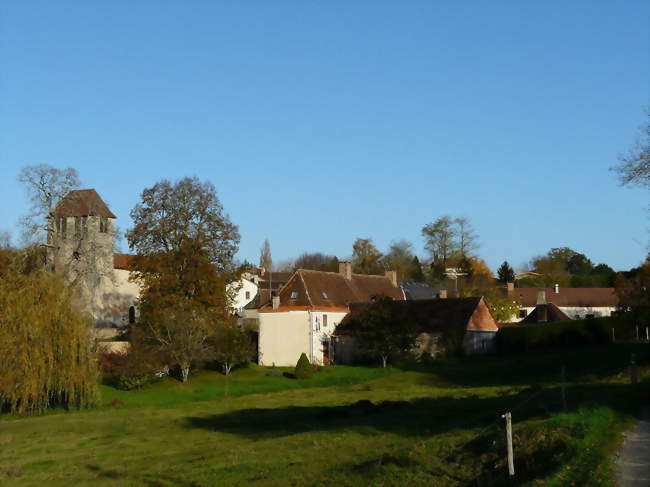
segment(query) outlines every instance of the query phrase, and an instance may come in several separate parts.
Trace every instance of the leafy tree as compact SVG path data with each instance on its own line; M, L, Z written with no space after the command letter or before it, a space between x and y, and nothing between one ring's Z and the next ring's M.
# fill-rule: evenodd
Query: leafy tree
M383 261L385 268L397 271L399 279L409 279L411 274L413 273L413 260L414 256L413 249L413 245L409 242L405 240L401 240L396 242L392 242L386 255L384 256Z
M498 281L505 283L510 282L514 282L515 278L515 274L514 270L507 261L504 261L499 268L497 272L498 276Z
M383 367L385 368L390 357L397 353L410 351L415 344L418 334L414 324L400 314L392 299L388 297L381 297L356 314L350 316L349 328L351 336L358 342L361 347L382 358Z
M273 264L270 245L269 240L265 239L260 251L260 259L259 263L260 267L265 269L268 273L269 272L273 271Z
M51 222L56 204L71 190L79 186L80 181L76 170L72 168L58 169L46 164L26 166L21 170L17 180L24 185L31 203L30 212L22 218L23 233L23 240L27 243L44 243L49 242L49 232L52 227Z
M237 365L249 362L253 357L255 353L255 348L248 331L240 327L234 321L218 328L215 339L216 360L221 363L225 376L229 375L233 367Z
M11 247L11 236L10 232L6 231L0 231L0 249L10 249Z
M294 375L296 379L308 379L312 377L314 370L305 353L302 353L298 361L294 371Z
M142 192L142 200L131 213L135 225L127 234L130 245L138 254L134 260L131 279L140 284L140 321L147 335L161 353L179 367L182 381L187 381L191 366L213 358L215 353L212 340L220 326L227 326L231 319L232 295L226 284L238 278L233 259L239 240L238 230L224 213L213 186L209 183L201 183L195 178L185 178L174 184L164 181Z
M214 187L210 182L201 182L196 178L184 178L173 184L167 180L163 180L142 192L141 201L131 210L131 217L135 225L127 233L127 239L130 247L140 255L147 256L176 251L183 246L186 241L190 241L204 252L208 260L221 272L232 272L235 266L233 259L238 247L240 237L237 226L231 223L220 202Z
M425 225L421 231L425 239L425 248L429 253L434 263L442 265L442 267L446 267L448 259L458 250L458 245L456 241L457 231L450 216L444 216L439 218L432 223Z
M626 272L617 273L615 280L615 288L620 301L620 308L625 311L630 310L638 317L642 314L645 314L645 319L649 319L648 312L650 309L650 253L645 261L638 267Z
M309 253L307 252L300 255L293 263L292 270L302 269L306 269L330 272L338 272L339 266L339 261L336 256L324 254L319 252Z
M494 290L482 293L486 300L492 314L498 322L504 323L512 321L517 315L521 306L519 302L511 297L502 295Z
M353 255L352 257L353 271L359 274L378 274L383 271L382 260L383 256L381 252L377 249L373 243L372 238L357 238L353 246Z
M584 254L576 253L568 258L566 265L567 272L573 275L588 275L593 271L594 267L593 263Z
M58 276L47 273L41 267L34 270L25 265L32 257L24 254L28 251L15 254L9 261L9 265L3 269L0 281L0 409L7 409L19 414L38 413L55 406L80 409L94 405L97 399L98 372L89 332L90 320L76 308L72 291Z
M618 174L621 185L638 186L646 188L650 188L650 109L645 112L648 117L648 121L641 128L641 132L634 147L625 155L619 156L619 165L613 168Z

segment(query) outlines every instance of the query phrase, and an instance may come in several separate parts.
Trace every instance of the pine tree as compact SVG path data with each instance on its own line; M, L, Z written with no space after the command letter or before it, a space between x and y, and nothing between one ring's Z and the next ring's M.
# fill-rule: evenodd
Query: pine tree
M514 270L506 260L501 265L498 270L498 281L505 283L510 282L514 282L515 276Z

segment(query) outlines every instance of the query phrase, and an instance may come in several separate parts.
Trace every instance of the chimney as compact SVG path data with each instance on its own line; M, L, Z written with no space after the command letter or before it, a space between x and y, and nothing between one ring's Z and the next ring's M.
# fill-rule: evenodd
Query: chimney
M538 293L536 305L543 305L547 304L546 298L546 294L545 290L539 290Z
M559 294L559 284L556 283L554 286L554 290L555 294Z
M447 290L445 289L440 289L438 293L438 298L441 299L446 299L447 297Z
M272 308L273 310L277 310L279 308L280 304L280 297L279 295L275 295L273 296L272 297Z
M385 277L389 278L393 286L397 287L398 285L397 275L397 271L393 270L388 270L384 272Z
M507 292L508 294L512 294L514 291L514 282L508 282L506 283L507 287Z
M352 265L351 261L340 261L339 264L339 274L343 275L346 279L351 279L352 273Z

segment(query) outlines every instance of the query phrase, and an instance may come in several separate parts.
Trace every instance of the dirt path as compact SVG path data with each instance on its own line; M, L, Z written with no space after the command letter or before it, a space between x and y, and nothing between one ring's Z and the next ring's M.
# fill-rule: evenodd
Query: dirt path
M650 487L650 407L644 409L642 413L641 419L632 429L625 433L626 437L617 460L618 482L618 487Z

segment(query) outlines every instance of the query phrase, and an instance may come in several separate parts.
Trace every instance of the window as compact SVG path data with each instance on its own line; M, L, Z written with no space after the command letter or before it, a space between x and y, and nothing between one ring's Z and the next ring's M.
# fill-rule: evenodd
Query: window
M297 299L299 296L299 292L296 290L295 290L291 292L291 293L290 299Z
M87 217L85 216L81 217L77 216L76 218L75 216L75 237L77 238L81 238L86 236L87 234Z
M327 300L328 298L329 300L327 293L325 291L321 291L321 294L323 298Z
M245 299L248 299L246 300L250 299L250 293L251 292L247 291L245 293Z
M325 313L323 316L323 327L327 327L328 325L328 317Z
M67 237L66 236L67 228L67 218L65 217L59 217L57 221L57 233L63 238Z
M106 217L100 217L99 224L99 229L100 233L107 233L108 231L108 218Z
M128 310L128 320L129 324L134 324L136 320L135 308L134 306L130 306Z

